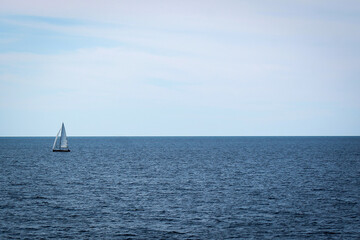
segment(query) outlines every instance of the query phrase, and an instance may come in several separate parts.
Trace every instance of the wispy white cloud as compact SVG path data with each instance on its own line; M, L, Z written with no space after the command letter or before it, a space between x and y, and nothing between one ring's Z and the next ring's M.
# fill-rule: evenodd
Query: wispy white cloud
M204 129L189 128L195 134L211 133L211 126L226 122L228 126L213 133L226 135L259 134L259 124L263 124L263 134L296 134L301 119L307 123L309 132L314 131L317 125L328 118L341 115L341 107L352 108L342 120L345 125L350 117L360 118L360 99L357 93L360 84L357 80L360 53L356 43L360 40L358 11L360 5L352 1L340 5L334 1L321 1L314 3L307 1L261 3L257 1L170 1L106 1L101 4L96 1L27 1L20 4L16 1L3 1L2 5L0 23L8 28L27 30L16 36L27 38L33 30L35 35L40 34L37 50L53 35L66 38L77 37L77 44L60 45L55 48L63 51L42 53L29 46L26 51L16 51L16 44L11 49L0 52L0 110L53 112L54 107L66 115L66 111L87 111L70 120L76 122L88 118L92 112L110 116L112 120L107 120L109 132L112 127L118 130L118 120L125 124L135 124L134 119L153 113L147 120L153 123L158 122L164 123L162 134L181 134L173 124L184 130L191 123L190 119L203 123L196 126ZM245 133L235 125L239 121L250 130ZM14 39L9 30L9 36L2 35L4 44L13 44L5 39ZM124 120L119 112L124 111L132 117ZM91 46L85 46L90 39L100 39ZM280 127L287 122L288 126L283 132ZM106 40L112 40L112 46L106 46ZM351 18L345 17L347 13L354 13ZM145 135L156 132L147 131L144 127ZM354 132L360 130L353 125ZM97 116L100 122L106 120Z

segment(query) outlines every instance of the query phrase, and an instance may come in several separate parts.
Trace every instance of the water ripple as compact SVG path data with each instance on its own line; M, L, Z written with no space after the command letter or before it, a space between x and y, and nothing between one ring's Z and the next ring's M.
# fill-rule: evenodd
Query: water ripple
M71 153L51 153L52 138L0 138L0 239L52 239L253 239L360 239L360 137L237 137L115 138L70 138Z

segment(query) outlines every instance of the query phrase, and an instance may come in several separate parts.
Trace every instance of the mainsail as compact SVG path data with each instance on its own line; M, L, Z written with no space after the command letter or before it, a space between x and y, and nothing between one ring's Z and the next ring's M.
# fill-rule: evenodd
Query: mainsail
M60 147L63 148L68 148L68 144L67 139L65 128L63 122L62 125L61 132Z
M55 139L53 146L53 151L71 151L68 148L68 143L65 129L64 124L63 122L62 125ZM59 136L60 133L60 138Z

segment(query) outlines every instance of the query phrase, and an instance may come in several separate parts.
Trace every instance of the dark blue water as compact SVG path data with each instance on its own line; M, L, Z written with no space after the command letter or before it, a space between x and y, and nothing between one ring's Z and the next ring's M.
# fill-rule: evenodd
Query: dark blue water
M228 239L360 239L360 137L176 137L142 138L128 137L110 138L69 138L71 153L51 153L53 138L0 138L0 239L22 238L37 239L61 238L66 239Z

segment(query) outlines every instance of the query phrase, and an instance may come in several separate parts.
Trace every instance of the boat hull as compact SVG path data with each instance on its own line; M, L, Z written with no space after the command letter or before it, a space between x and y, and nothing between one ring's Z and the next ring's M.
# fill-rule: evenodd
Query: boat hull
M70 150L69 149L65 150L59 150L53 149L53 152L70 152Z

